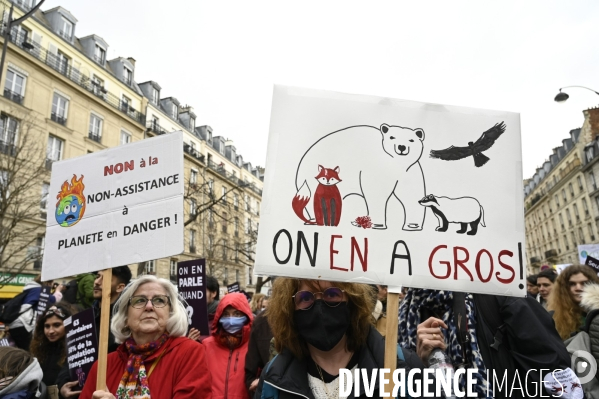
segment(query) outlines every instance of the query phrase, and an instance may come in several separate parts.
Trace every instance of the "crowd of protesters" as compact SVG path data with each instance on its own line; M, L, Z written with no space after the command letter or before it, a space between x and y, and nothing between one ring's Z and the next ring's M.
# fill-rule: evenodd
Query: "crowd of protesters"
M368 374L383 367L387 326L390 319L387 310L388 295L387 286L285 278L275 278L271 297L258 293L250 298L242 293L230 293L221 297L218 281L209 275L206 280L207 313L210 321L210 331L190 330L185 305L170 281L146 274L132 280L130 268L123 266L112 269L106 387L96 387L97 363L93 365L83 387L70 376L67 362L65 319L87 308L93 308L97 330L100 324L103 272L81 275L66 285L55 285L46 309L39 315L36 311L42 285L38 278L25 287L18 317L5 328L15 346L0 346L0 399L27 398L233 398L338 398L340 392L339 369L366 369ZM475 393L481 398L567 396L568 391L555 391L559 377L548 377L547 371L570 370L567 381L577 381L571 366L572 348L587 349L599 360L599 347L592 346L599 336L599 282L598 274L588 266L572 265L558 274L551 268L527 278L527 297L521 298L410 288L404 288L399 295L397 368L407 370L428 368L431 355L440 349L455 368L474 369ZM506 373L509 382L520 373L526 374L525 391L497 389L487 380L489 373ZM592 389L599 390L599 381L583 384L587 397L593 397ZM350 397L367 397L367 386L357 391L352 390ZM460 387L466 385L465 377L460 377ZM378 379L373 387L378 395ZM583 387L572 385L571 391Z

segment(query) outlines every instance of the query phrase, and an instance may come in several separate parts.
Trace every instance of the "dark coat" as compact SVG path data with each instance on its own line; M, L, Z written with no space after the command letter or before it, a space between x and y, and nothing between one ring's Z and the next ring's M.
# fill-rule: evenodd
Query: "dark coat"
M253 381L258 378L263 368L268 362L270 358L270 343L273 335L264 312L255 317L251 330L248 347L248 350L245 361L245 382L248 389Z
M308 379L308 363L307 359L298 360L288 349L284 349L273 361L271 366L263 371L254 398L261 399L263 383L269 384L279 389L279 399L289 399L301 397L315 399L309 386ZM370 376L373 368L383 368L384 360L385 340L372 326L366 344L359 349L358 356L358 368L367 369ZM404 350L405 361L398 360L397 369L405 368L407 374L411 368L421 368L425 367L413 351ZM375 382L375 396L379 393L378 377ZM363 384L360 393L365 398L365 390Z

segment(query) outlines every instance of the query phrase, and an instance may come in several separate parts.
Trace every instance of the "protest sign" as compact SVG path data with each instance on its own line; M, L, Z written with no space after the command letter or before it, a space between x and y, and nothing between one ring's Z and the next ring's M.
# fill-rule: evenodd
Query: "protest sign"
M241 292L239 282L234 282L234 283L227 285L227 292L230 293L234 293Z
M174 132L165 135L59 162L53 163L50 190L50 207L47 225L42 278L47 280L175 255L182 252L184 243L183 197L184 189L182 132Z
M579 260L580 264L586 264L586 260L588 256L594 257L595 259L599 259L599 244L585 244L583 245L578 245L577 249L578 249Z
M594 258L589 255L587 255L585 263L585 265L589 266L595 270L595 272L599 273L599 259Z
M179 263L177 265L177 273L178 289L181 296L186 301L188 305L186 309L188 317L188 323L191 328L196 328L201 334L206 335L210 334L208 318L206 292L205 259L196 259Z
M256 274L415 287L518 296L525 296L524 209L519 114L512 113L276 86L274 91L264 189L255 270Z
M42 315L46 310L48 306L49 299L51 294L51 287L47 286L43 286L39 297L37 309L36 309L38 317Z
M71 380L77 380L82 388L93 364L98 359L98 342L95 325L94 310L90 308L76 314L67 318L64 322L66 334L67 361Z

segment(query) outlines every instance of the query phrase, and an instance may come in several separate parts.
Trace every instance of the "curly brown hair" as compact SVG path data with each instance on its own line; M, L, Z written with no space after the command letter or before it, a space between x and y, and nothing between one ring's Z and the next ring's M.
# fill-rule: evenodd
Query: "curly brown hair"
M557 278L548 299L548 310L554 310L553 318L557 330L562 339L568 339L573 332L577 332L582 325L582 320L583 310L572 298L570 291L570 286L569 281L572 276L582 273L589 281L589 283L599 283L599 279L596 273L591 267L584 265L573 265L564 269Z
M284 348L288 348L296 358L301 359L309 354L306 343L298 334L295 328L294 321L295 304L292 298L299 290L302 283L307 283L313 292L322 291L318 284L320 280L308 280L285 278L277 278L274 283L266 315L274 337L276 350L280 353ZM351 321L347 333L347 351L354 351L365 343L373 321L372 315L373 305L376 301L373 289L369 285L353 283L331 282L332 286L340 288L347 295Z
M44 330L44 325L46 320L54 316L56 316L64 321L63 318L53 313L49 313L46 311L38 320L35 327L32 340L30 344L30 351L33 356L37 358L41 364L45 361L48 354L47 352L50 342L46 336ZM58 308L65 316L67 319L72 313L72 307L65 303L59 303L51 306L49 308L54 307ZM58 365L61 366L64 364L66 357L66 348L65 344L66 338L66 334L59 342L60 348L62 355L59 360Z

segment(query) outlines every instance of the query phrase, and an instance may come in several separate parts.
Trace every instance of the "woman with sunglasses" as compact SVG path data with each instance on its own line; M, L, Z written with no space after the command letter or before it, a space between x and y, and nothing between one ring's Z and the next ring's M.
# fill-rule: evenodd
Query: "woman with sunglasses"
M96 391L97 362L92 366L80 397L96 399L152 398L159 399L165 398L182 399L211 398L211 379L206 362L205 349L201 344L185 337L188 327L187 313L184 305L179 301L176 288L170 281L150 275L145 275L132 281L115 303L111 329L117 342L123 342L116 351L108 354L106 378L107 391L101 390Z
M38 359L43 373L43 381L47 386L56 385L56 380L59 372L65 361L66 355L66 348L65 341L66 333L64 325L64 321L67 317L71 316L71 312L66 304L59 304L49 307L38 320L34 330L33 338L30 347L31 354Z
M351 369L356 368L367 369L370 376L372 369L383 368L385 343L382 337L373 326L372 310L374 301L374 292L370 286L362 284L282 278L276 278L273 288L273 293L266 314L274 336L276 349L279 353L265 368L261 375L255 398L260 398L263 390L277 390L280 399L305 397L318 399L325 398L339 398L339 372L341 368ZM406 361L398 360L397 368L405 368L407 376L408 366L422 367L422 363L413 352L405 352ZM360 390L360 397L367 397L363 383ZM375 382L375 396L379 393L378 378ZM350 397L355 397L353 389Z

